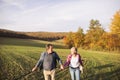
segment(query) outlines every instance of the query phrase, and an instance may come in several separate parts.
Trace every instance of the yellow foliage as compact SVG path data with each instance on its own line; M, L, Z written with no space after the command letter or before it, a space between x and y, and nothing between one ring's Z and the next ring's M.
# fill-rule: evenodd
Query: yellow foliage
M111 33L116 34L118 34L120 37L120 10L118 11L117 11L113 17L110 27Z

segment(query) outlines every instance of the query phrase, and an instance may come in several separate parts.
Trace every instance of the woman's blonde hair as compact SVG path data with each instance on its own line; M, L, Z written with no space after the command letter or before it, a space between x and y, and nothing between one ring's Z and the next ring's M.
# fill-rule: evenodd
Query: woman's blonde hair
M77 48L76 47L72 47L71 50L72 52L74 49L74 53L77 53Z

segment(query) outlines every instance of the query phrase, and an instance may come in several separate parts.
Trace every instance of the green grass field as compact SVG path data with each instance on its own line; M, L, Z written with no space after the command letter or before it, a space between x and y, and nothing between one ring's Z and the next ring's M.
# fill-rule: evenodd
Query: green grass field
M34 66L38 60L40 56L41 52L45 51L45 44L50 43L54 44L54 49L59 55L63 61L63 62L65 61L67 56L70 52L70 50L65 47L61 40L52 42L49 42L37 40L20 39L12 38L0 38L0 80L44 80L43 76L42 71L39 70L31 73L31 70ZM78 50L81 55L83 60L84 60L84 72L85 73L81 74L81 80L120 80L120 54L104 52L96 51L84 50L80 49ZM67 69L61 71L59 68L59 64L58 67L56 71L56 80L71 80L68 68L65 68Z

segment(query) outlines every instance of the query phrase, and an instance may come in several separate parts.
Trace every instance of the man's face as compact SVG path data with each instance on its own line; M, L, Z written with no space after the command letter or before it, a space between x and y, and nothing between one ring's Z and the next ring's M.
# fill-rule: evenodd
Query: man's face
M50 46L48 50L51 54L53 50L53 46Z

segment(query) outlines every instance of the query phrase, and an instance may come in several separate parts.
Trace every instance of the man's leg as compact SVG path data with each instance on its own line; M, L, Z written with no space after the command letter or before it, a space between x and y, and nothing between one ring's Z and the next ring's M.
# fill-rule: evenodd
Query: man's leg
M49 80L50 71L43 70L43 72L45 80Z
M54 69L52 70L51 71L51 80L55 80L55 69Z

